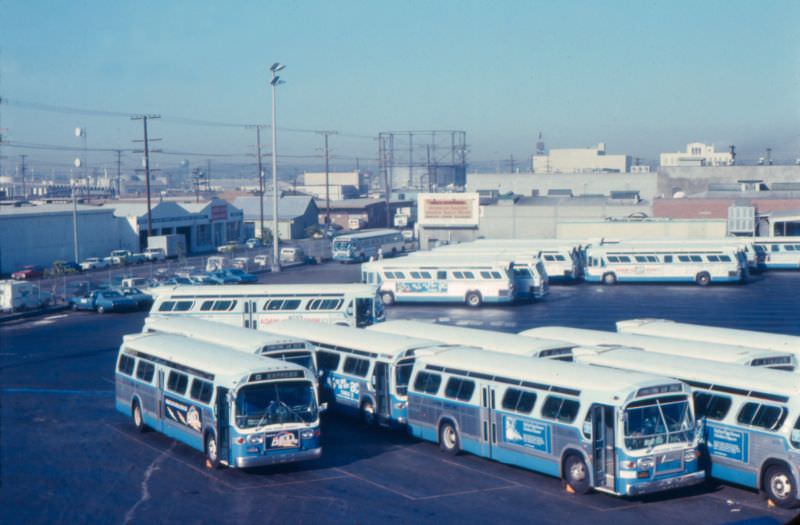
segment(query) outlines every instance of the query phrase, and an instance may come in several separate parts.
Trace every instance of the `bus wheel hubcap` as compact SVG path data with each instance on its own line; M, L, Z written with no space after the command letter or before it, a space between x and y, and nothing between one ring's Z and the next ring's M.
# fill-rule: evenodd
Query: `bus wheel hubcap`
M210 439L208 445L208 450L209 456L211 460L216 460L217 451L216 450L216 444L214 439Z
M140 410L137 406L134 410L134 419L137 426L140 425L141 421L141 415Z
M573 480L578 481L582 481L585 477L585 471L583 465L580 463L576 463L571 466L570 471L570 476Z
M456 441L455 430L450 427L446 427L444 434L445 440L445 444L448 449L451 449L455 447Z
M784 474L780 474L772 478L771 488L774 495L782 499L788 496L791 491L791 484L789 478Z

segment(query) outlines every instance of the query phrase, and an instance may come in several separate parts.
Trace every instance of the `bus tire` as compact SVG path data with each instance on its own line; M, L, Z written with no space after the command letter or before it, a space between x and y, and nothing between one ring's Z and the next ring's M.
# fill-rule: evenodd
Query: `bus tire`
M365 427L370 428L374 426L376 422L376 418L374 404L370 401L365 401L360 408L360 416L361 420Z
M132 406L132 416L133 422L137 431L141 433L146 430L146 425L145 425L140 405L138 400L134 400Z
M695 279L696 283L700 286L707 286L710 284L711 280L710 274L706 272L702 272L698 273Z
M210 431L206 435L204 442L205 442L204 450L205 452L207 463L212 468L216 469L220 467L220 462L219 457L217 440L214 432Z
M439 434L439 444L442 451L450 455L456 455L460 453L460 439L455 425L450 421L445 421L440 425Z
M96 308L97 313L100 314L104 314L106 310L104 309L106 308L101 305Z
M779 464L768 467L764 475L763 486L768 498L774 502L778 507L785 508L792 508L798 506L798 501L795 496L796 488L794 477L789 469L785 465Z
M390 292L383 292L381 295L381 299L385 306L386 305L390 305L394 304L394 295Z
M565 459L563 467L563 481L577 494L586 494L591 490L591 486L589 476L589 472L585 462L581 456L573 453L568 455Z
M617 278L615 274L613 273L608 273L604 274L602 279L604 284L609 285L613 285L617 283Z
M466 304L471 307L477 307L481 306L482 302L482 298L478 292L467 292L465 299Z

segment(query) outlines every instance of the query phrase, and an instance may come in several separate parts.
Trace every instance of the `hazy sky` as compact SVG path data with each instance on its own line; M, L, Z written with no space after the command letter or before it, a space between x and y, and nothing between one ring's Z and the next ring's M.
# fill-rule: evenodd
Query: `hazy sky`
M549 147L584 147L604 140L609 151L654 159L660 151L677 151L693 140L736 146L741 156L757 157L769 145L777 158L800 157L800 1L484 1L271 1L267 2L129 1L60 1L0 0L0 95L10 101L0 111L8 141L76 146L73 127L86 125L90 147L129 148L141 125L126 118L33 111L25 103L125 112L154 112L166 117L151 126L167 151L251 153L255 133L234 127L184 126L166 116L228 122L270 122L269 65L276 60L287 64L279 92L278 127L339 130L344 134L374 136L378 131L416 129L465 129L472 160L530 156L540 129ZM294 155L318 155L321 138L311 133L281 132L279 152ZM374 139L343 135L330 139L335 155L364 158L377 156ZM53 158L69 162L74 155L59 151ZM7 146L3 153L10 157L24 152ZM161 157L163 163L178 163L180 156Z

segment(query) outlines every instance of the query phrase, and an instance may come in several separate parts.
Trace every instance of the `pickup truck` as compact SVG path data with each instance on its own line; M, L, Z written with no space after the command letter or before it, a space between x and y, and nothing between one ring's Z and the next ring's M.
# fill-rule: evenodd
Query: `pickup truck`
M113 250L110 254L110 259L112 264L119 265L128 264L131 260L133 256L132 252L128 250Z
M146 260L151 261L162 261L166 259L165 251L161 248L147 248L143 253Z
M95 290L85 295L77 297L71 297L68 302L69 306L74 310L93 310L100 314L108 312L130 311L134 311L138 309L137 302L132 299L127 297L116 291L110 290Z
M96 257L89 257L80 263L81 270L88 271L106 268L110 265L107 260Z

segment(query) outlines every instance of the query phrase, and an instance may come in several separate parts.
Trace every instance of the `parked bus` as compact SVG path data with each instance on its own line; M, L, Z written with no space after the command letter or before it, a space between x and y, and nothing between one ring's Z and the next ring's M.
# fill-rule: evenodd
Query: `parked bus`
M316 378L316 368L315 347L303 339L281 336L262 331L255 331L200 319L196 319L178 316L169 317L149 317L145 319L143 332L154 332L179 335L247 352L294 363L309 369Z
M397 255L405 251L405 242L401 232L393 229L375 229L361 231L357 233L339 235L332 240L332 260L343 262L364 262L370 259Z
M711 343L701 343L684 339L678 339L567 327L548 326L524 330L520 335L559 341L586 346L621 346L640 349L649 352L679 356L705 359L710 361L754 367L764 367L787 371L793 371L797 366L797 360L793 353L751 348L735 345Z
M585 264L585 250L592 244L597 244L601 242L601 238L593 239L558 239L548 238L544 239L540 238L536 239L478 239L473 242L477 246L492 246L511 249L512 248L526 247L526 248L540 251L564 248L568 250L580 271Z
M484 303L501 304L509 304L515 300L514 284L510 275L511 261L501 262L492 261L478 262L465 259L441 261L407 257L391 260L380 260L362 264L361 270L363 283L379 285L378 292L384 304L392 304L396 302L463 302L472 307L477 307Z
M178 315L221 322L252 329L262 329L275 322L290 319L304 319L318 322L356 326L367 326L384 320L384 308L375 286L359 284L297 284L289 285L180 286L158 290L150 312L150 316L167 316Z
M545 358L568 361L572 360L572 350L576 345L559 340L539 338L535 339L514 334L471 328L433 323L403 320L396 320L382 323L369 327L370 331L403 335L413 334L417 337L438 341L443 344L452 345L474 346L487 350L541 358Z
M290 337L303 338L315 346L318 364L321 373L320 384L323 398L332 402L334 407L345 413L356 414L367 424L401 425L407 422L407 389L412 365L417 351L438 347L441 343L431 340L382 333L342 326L321 324L304 321L286 321L269 326L270 332Z
M319 412L326 407L318 405L314 378L310 371L296 364L249 354L226 347L169 334L146 333L124 337L116 364L116 410L131 418L139 432L149 427L205 453L207 459L213 466L224 465L242 468L315 459L321 456Z
M709 249L732 248L741 254L740 259L744 267L750 272L755 272L759 270L758 254L752 237L725 237L723 238L695 239L621 239L617 240L605 238L601 241L601 246L657 246L661 249L665 246L696 249Z
M549 277L543 264L539 257L535 255L513 254L502 254L487 252L482 253L466 252L441 252L437 250L431 251L419 251L410 255L408 259L417 259L445 264L463 264L466 259L471 263L493 264L498 263L508 267L513 280L516 299L531 301L542 299L549 293Z
M535 242L527 244L520 243L494 242L485 239L480 241L439 246L435 248L434 252L453 254L493 254L514 257L524 256L531 257L538 257L542 262L550 282L572 282L580 277L581 261L580 255L573 245L548 243L539 244Z
M409 426L413 436L439 444L443 451L453 454L463 451L561 478L577 493L585 493L592 489L618 495L637 495L697 484L703 481L705 473L700 469L689 388L675 379L524 357L462 347L419 354L414 365L408 399Z
M608 245L606 246L590 246L587 250L587 264L584 270L584 279L588 282L600 282L611 285L620 282L694 282L701 286L719 282L740 282L745 275L735 248L704 249L700 247L696 249L665 246L640 246Z
M684 382L692 387L695 411L704 437L703 449L711 477L764 491L777 506L788 508L797 506L800 496L798 481L800 476L800 397L796 376L763 368L747 368L699 359L663 355L622 348L612 348L576 355L575 360L580 363L669 376Z
M673 337L678 335L683 339L707 343L730 344L778 352L786 352L800 358L800 336L767 332L736 329L686 323L681 323L665 319L633 319L616 322L617 332L664 337Z
M800 269L800 237L754 237L750 239L754 242L759 255L759 263L763 269L788 269L795 270Z

